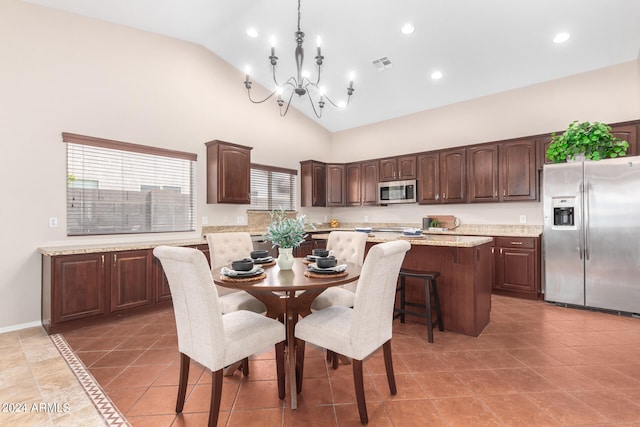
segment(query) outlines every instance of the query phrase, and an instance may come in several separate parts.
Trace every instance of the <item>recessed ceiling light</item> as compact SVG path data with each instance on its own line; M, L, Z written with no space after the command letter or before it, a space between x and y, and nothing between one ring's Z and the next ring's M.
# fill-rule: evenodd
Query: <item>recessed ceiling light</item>
M246 31L246 33L249 37L254 38L258 37L258 33L257 29L253 28L247 28Z
M437 71L433 71L430 76L432 80L438 80L442 78L443 77L443 73L441 71L435 70Z
M403 34L407 35L411 34L415 31L415 27L411 24L410 23L406 23L406 24L402 26L401 31Z
M560 32L562 33L558 33L553 39L553 42L557 44L565 42L570 38L570 34L566 32Z

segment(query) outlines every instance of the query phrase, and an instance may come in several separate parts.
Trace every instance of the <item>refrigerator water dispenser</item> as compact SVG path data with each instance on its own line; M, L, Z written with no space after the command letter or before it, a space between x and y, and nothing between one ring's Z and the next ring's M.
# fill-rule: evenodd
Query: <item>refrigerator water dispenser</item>
M553 198L553 229L566 229L568 230L575 229L574 215L575 205L575 198L568 198Z

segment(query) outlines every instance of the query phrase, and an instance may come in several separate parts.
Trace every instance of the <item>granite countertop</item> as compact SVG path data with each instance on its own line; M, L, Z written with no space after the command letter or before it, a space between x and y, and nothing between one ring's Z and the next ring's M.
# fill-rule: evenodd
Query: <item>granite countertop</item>
M492 237L539 237L543 230L542 226L536 225L496 225L464 224L454 229L445 231L428 231L424 233L424 237L413 239L403 236L401 232L402 228L420 228L417 224L367 223L365 226L375 229L392 229L397 231L374 231L368 240L372 242L383 242L401 237L417 245L427 245L457 247L471 247L490 242ZM82 244L42 247L38 248L38 252L47 256L52 256L150 249L160 245L179 246L189 246L206 244L206 239L202 236L182 239L94 244ZM255 236L263 235L267 227L251 226L204 226L202 230L202 235L209 233L243 231ZM329 232L334 230L351 231L363 224L342 223L340 227L334 229L327 224L316 224L316 229L309 231L314 233L316 238L327 238Z
M147 241L143 242L134 242L112 243L84 245L57 246L55 247L39 247L37 251L43 255L50 256L84 254L104 252L111 252L131 250L139 250L150 249L161 245L174 246L190 246L208 243L205 238L195 238L191 239Z
M423 234L422 237L405 236L399 232L374 232L369 234L367 241L374 243L381 243L399 239L403 239L414 245L453 247L473 247L492 242L492 237L479 236L457 235L427 234ZM317 239L328 239L329 233L313 235Z

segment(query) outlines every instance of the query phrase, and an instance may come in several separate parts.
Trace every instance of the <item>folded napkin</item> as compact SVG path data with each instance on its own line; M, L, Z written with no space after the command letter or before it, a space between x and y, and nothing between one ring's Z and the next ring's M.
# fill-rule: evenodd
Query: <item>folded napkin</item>
M221 274L229 277L240 276L244 276L248 275L261 273L263 271L261 267L259 266L255 266L254 264L254 266L251 270L247 271L237 271L227 267L222 267L220 272Z
M274 258L272 256L269 256L265 257L254 259L254 262L269 262L273 260Z
M313 270L325 272L329 272L329 271L338 273L344 271L348 268L346 264L339 264L333 267L325 268L321 268L319 267L314 263L308 265L308 269L313 271Z

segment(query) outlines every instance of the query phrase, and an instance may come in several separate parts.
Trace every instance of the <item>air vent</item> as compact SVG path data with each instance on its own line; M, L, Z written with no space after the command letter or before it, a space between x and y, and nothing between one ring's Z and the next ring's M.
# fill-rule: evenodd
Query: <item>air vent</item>
M379 71L383 71L388 70L392 68L392 64L389 58L387 57L382 57L373 61L372 62L372 63L376 68Z

